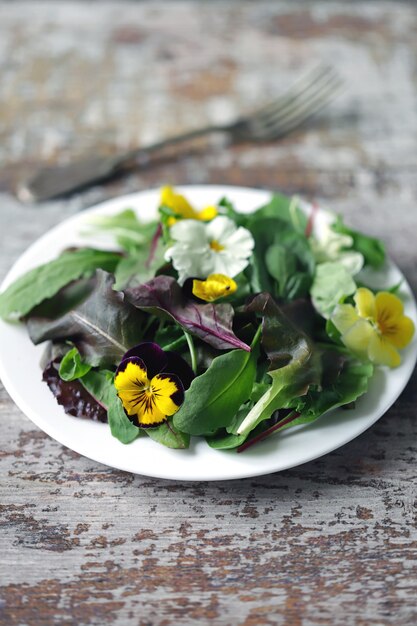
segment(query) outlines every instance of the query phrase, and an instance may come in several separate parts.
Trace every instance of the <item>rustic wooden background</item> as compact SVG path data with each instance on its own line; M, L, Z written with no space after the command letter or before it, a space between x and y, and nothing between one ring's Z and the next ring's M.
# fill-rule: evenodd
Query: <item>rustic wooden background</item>
M166 183L227 183L257 186L304 194L345 214L347 221L385 239L392 256L417 289L417 37L417 6L411 2L136 2L0 2L0 277L26 247L54 224L86 206L115 195ZM147 626L202 624L379 626L417 624L417 537L416 524L417 380L415 376L400 400L373 428L351 443L321 459L279 474L233 482L184 484L129 475L82 458L49 439L18 410L0 386L0 528L0 622L2 626L98 625ZM64 162L91 151L108 153L210 121L226 120L240 110L251 108L283 90L300 71L321 60L333 63L346 81L347 91L326 113L278 144L194 147L193 152L64 201L30 207L21 206L12 193L17 183L42 163Z

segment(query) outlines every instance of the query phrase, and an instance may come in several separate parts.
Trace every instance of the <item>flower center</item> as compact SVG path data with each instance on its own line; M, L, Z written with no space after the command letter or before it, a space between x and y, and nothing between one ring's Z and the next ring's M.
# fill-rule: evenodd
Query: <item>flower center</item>
M210 248L216 252L219 252L225 249L223 245L222 245L216 240L212 240L210 243Z

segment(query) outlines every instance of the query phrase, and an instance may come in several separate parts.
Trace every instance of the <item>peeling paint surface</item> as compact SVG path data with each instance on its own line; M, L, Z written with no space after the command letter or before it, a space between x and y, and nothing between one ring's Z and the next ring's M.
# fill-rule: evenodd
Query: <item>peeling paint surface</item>
M62 219L106 198L166 183L217 183L249 185L303 195L341 212L349 223L385 240L390 254L417 290L417 91L416 58L417 6L411 2L272 2L78 2L66 0L59 2L0 2L0 278L29 244ZM413 377L401 398L376 425L354 441L323 458L288 471L264 477L231 482L184 484L135 476L101 466L70 451L50 439L21 414L0 384L0 626L156 626L202 624L260 626L364 626L413 625L417 623L417 415L417 376ZM23 206L12 196L14 187L41 164L65 162L89 153L111 154L199 125L227 120L281 92L300 72L320 61L331 61L346 81L346 90L328 110L279 143L231 145L217 137L174 154L161 155L151 166L67 200L31 207Z

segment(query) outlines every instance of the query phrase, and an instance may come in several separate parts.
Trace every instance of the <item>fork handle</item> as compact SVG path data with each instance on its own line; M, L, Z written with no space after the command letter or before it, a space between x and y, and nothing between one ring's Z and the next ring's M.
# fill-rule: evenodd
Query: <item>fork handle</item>
M38 171L32 179L21 185L18 191L18 198L25 202L42 201L60 197L90 186L98 182L103 182L120 172L130 165L140 160L141 157L146 158L154 152L163 148L216 132L224 132L232 130L237 124L235 123L227 125L211 125L180 134L138 149L131 150L125 153L109 157L94 157L81 161L77 161L67 165L47 167Z

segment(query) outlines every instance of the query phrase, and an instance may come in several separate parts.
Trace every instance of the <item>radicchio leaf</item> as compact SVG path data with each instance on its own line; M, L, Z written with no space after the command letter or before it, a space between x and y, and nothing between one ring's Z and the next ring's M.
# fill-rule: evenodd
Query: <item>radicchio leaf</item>
M47 384L58 402L64 409L66 413L73 416L101 422L107 422L107 412L105 408L97 402L93 396L88 392L78 380L67 382L63 381L59 375L59 368L60 358L56 358L47 365L43 373L43 379Z
M249 346L238 338L232 330L232 324L234 312L232 307L229 303L213 304L199 304L187 298L174 278L162 275L156 277L148 282L124 291L127 300L138 308L159 317L171 317L187 331L219 350L229 350L235 348L251 351Z
M117 364L128 349L140 342L142 338L143 316L136 308L126 301L123 294L113 290L114 276L99 269L96 274L96 284L94 289L88 297L80 304L62 316L55 319L45 318L29 318L28 323L29 336L35 345L47 340L62 341L68 340L77 347L85 362L93 366L103 366Z

